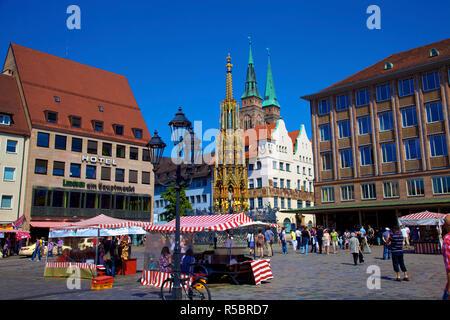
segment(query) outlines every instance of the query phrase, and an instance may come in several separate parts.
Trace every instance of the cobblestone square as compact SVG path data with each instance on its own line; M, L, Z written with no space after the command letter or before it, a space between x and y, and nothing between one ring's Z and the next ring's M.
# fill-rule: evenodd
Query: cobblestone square
M391 260L382 260L382 247L372 247L372 254L365 254L365 264L354 266L351 254L345 251L330 255L310 253L306 256L289 248L288 255L282 255L280 247L276 245L274 257L270 260L274 279L258 286L250 285L211 284L210 288L213 300L312 300L321 299L332 300L355 299L386 300L413 300L418 299L437 300L441 299L446 280L444 272L442 255L432 255L405 253L405 260L411 282L395 282ZM143 263L144 247L133 247L133 255L138 258L138 275L116 276L113 289L101 290L90 290L90 280L81 280L81 289L67 289L66 279L43 277L45 260L31 262L28 258L14 256L0 261L0 300L15 299L75 300L106 300L110 299L131 300L159 300L159 289L141 285L139 281ZM379 266L381 273L381 288L372 290L367 288L367 280L370 275L367 270L370 265Z

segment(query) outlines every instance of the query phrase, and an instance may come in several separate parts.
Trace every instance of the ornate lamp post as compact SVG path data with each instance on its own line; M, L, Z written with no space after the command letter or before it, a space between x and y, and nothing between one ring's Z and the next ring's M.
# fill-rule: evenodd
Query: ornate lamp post
M181 162L177 166L177 170L175 179L176 201L176 214L174 260L174 277L173 298L177 300L181 300L181 293L180 276L181 272L180 267L181 258L180 249L180 196L181 190L191 184L194 173L193 168L196 148L194 134L191 126L191 122L184 115L180 107L173 120L169 123L172 133L172 139L174 146L178 148L178 155L181 159L183 149L189 151L191 159L188 159L188 166L186 170L186 179L181 174ZM155 130L155 134L147 145L149 152L155 178L155 182L167 187L171 183L162 183L158 178L156 172L160 163L164 149L166 146ZM190 141L184 141L187 132L190 137ZM189 155L185 153L185 158Z

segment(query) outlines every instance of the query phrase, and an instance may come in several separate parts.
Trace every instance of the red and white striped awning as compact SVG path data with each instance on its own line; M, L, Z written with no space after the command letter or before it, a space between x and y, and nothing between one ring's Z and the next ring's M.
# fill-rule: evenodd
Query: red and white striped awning
M216 231L224 231L229 229L236 228L242 225L254 222L254 221L243 213L237 214L223 214L199 216L184 216L180 217L180 232ZM163 225L149 225L143 228L150 232L175 232L175 220L173 220Z
M422 212L411 214L401 217L398 219L400 224L405 225L439 225L443 224L444 219L448 214L435 213L427 211L423 211L425 212Z
M91 228L108 229L112 229L130 227L144 227L152 224L150 222L134 221L120 219L114 218L101 214L93 218L81 221L75 223L71 223L58 226L50 229L50 231L72 229L82 229Z

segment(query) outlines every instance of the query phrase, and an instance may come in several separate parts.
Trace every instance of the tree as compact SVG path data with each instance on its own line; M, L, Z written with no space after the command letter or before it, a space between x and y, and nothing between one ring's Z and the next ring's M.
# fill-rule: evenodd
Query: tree
M167 188L166 192L165 192L160 196L169 203L165 207L166 211L161 214L161 219L165 221L170 221L176 218L176 188L172 186ZM182 188L180 192L180 216L185 216L187 210L192 210L191 204L188 200L185 193L186 188Z

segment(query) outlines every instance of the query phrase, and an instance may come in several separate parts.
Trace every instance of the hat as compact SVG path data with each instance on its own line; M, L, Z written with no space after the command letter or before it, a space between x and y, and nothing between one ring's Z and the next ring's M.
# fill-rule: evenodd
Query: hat
M386 231L389 231L390 230L387 226L386 229Z

